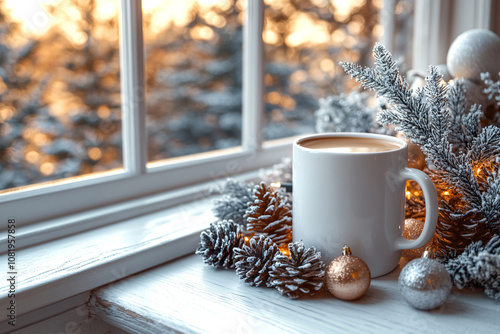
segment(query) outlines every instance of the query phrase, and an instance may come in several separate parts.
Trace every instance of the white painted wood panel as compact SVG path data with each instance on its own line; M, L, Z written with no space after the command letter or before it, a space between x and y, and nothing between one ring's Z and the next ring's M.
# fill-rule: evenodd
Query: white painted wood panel
M88 290L87 292L79 294L56 303L36 310L27 315L21 317L17 317L16 322L14 326L8 324L9 318L5 317L0 324L0 333L10 333L15 330L23 330L26 334L25 328L32 328L35 324L44 322L48 319L53 319L62 313L71 310L76 314L85 315L86 311L88 314L88 309L86 306L90 295ZM84 309L82 309L82 305L86 305ZM57 334L59 331L55 331ZM41 331L36 333L42 333Z
M400 268L385 276L373 280L370 288L365 296L357 301L349 302L339 300L326 293L307 299L291 300L278 294L274 289L250 287L238 279L233 270L217 270L202 263L202 257L191 255L94 291L91 297L91 312L103 320L132 333L350 333L496 333L500 330L500 303L487 298L481 291L459 291L454 289L447 302L440 308L428 312L412 309L401 297L397 284ZM407 263L403 258L400 265Z
M88 316L88 310L87 305L83 304L76 308L69 310L51 318L45 320L21 329L9 333L14 334L128 334L122 330L115 328L109 324L100 320Z
M209 223L215 220L211 210L211 198L203 199L193 198L194 202L134 218L122 222L99 228L61 239L17 251L16 256L17 283L16 292L17 317L20 322L25 321L22 315L103 285L123 278L192 252L198 242L200 231L208 227ZM0 305L8 305L7 292L9 288L7 280L2 280L0 287ZM0 258L0 263L7 264L7 257L4 253Z
M142 4L141 0L122 0L120 8L120 53L121 69L120 73L121 81L122 111L122 130L123 152L123 161L125 169L133 174L142 174L146 173L147 151L146 114L145 92L146 88L144 74L145 63L144 60L144 48L142 28Z
M263 123L264 101L264 49L262 35L264 20L264 5L262 0L255 0L253 1L247 1L247 7L245 11L245 16L243 40L243 78L242 87L243 91L242 120L242 144L243 148L252 152L261 150L263 138L262 129Z

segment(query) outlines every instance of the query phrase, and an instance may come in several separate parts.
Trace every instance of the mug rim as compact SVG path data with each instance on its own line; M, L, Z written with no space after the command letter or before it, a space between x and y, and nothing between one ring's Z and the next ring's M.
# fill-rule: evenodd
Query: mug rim
M293 144L295 148L296 147L306 151L313 152L320 154L345 155L372 155L389 154L399 152L408 148L408 143L402 139L392 136L381 134L370 133L354 132L330 132L326 133L306 135L296 139ZM364 138L371 138L390 141L395 142L401 145L401 147L393 150L376 152L326 152L310 148L300 145L300 142L311 139L322 138L332 138L335 137L341 137Z

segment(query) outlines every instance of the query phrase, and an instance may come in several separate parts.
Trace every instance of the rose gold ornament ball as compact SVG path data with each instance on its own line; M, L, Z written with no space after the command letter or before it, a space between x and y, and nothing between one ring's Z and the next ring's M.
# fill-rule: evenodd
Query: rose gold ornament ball
M417 144L412 143L410 139L405 136L403 132L398 132L396 137L401 139L405 141L408 145L408 167L417 169L422 170L426 167L426 156Z
M345 245L343 255L338 257L332 261L328 267L326 274L326 281L329 291L336 297L343 300L353 300L359 298L365 294L370 285L371 277L369 269L365 262L356 256L351 255L349 246L346 253L346 246Z
M407 239L413 240L417 239L420 235L424 227L424 223L420 219L409 218L405 220L404 224L403 237ZM412 259L421 257L426 247L432 243L432 239L424 246L417 249L406 249L402 251L402 256L408 258Z
M426 167L426 159L425 155L417 144L412 143L407 140L408 144L408 167L417 169L422 170Z

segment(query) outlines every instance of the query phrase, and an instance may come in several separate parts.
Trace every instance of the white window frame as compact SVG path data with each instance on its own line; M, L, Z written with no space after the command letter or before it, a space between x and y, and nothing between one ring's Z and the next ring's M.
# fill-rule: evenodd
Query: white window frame
M498 21L500 18L500 8L498 1L492 0L415 0L414 11L413 62L413 68L423 72L427 71L429 65L445 64L448 49L455 38L460 34L471 29L489 29L500 35L500 28Z
M264 142L261 129L263 124L264 54L262 35L264 16L263 0L248 0L245 14L243 54L243 76L242 145L238 147L149 163L146 154L147 145L144 67L144 46L142 28L142 0L121 0L120 19L120 45L122 109L123 169L100 174L93 174L72 179L58 181L53 184L41 184L0 195L0 210L4 219L15 218L27 246L104 225L135 215L146 213L179 203L179 199L171 198L167 200L164 194L186 186L216 180L251 171L276 163L284 156L291 155L291 138ZM434 36L429 29L443 30L448 22L438 15L446 11L452 12L452 18L466 28L491 26L496 21L490 13L494 6L491 0L458 0L452 1L415 0L414 59L413 67L426 69L428 65L442 62L442 57L430 51L443 48L443 43L449 45L450 40L444 40L443 34ZM387 33L381 41L391 47L392 22L394 10L395 0L384 0L385 17L382 23ZM129 210L123 208L113 213L105 209L115 203L130 203ZM477 11L469 19L460 17L460 13L471 6ZM0 241L6 238L5 225L1 225ZM456 36L459 29L453 25Z
M72 179L58 181L53 183L36 185L0 195L0 210L5 218L15 218L20 228L32 234L39 234L40 230L51 225L40 223L80 212L104 207L109 204L129 201L170 191L188 185L219 179L253 170L276 163L283 157L291 154L291 138L264 143L261 134L263 114L263 44L262 37L264 6L262 0L248 2L245 14L243 56L243 76L242 145L238 147L149 163L146 156L147 143L144 67L144 46L142 28L142 0L122 0L120 11L120 42L123 157L123 169L106 173L93 174ZM67 233L73 233L89 228L73 223ZM34 238L34 242L44 242L43 238ZM0 240L5 237L6 233L1 233ZM107 218L102 224L110 223ZM57 225L61 226L60 218Z

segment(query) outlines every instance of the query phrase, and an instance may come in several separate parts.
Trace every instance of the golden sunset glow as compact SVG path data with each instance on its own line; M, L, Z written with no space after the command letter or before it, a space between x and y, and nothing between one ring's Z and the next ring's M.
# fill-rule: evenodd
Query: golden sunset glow
M296 47L305 44L309 44L314 45L326 43L330 41L330 35L328 31L328 23L324 21L315 20L305 13L298 12L290 17L290 30L291 32L285 40L288 47Z
M0 7L4 15L2 42L9 50L1 67L9 73L2 78L18 78L20 83L0 78L0 119L3 123L2 134L10 140L5 155L5 164L12 173L21 175L5 182L2 189L110 170L123 167L121 121L122 105L120 31L119 20L122 0L0 0ZM141 0L144 43L148 144L148 162L198 153L238 144L241 139L241 103L236 100L241 95L243 26L248 0ZM263 37L266 61L265 79L266 124L262 130L266 140L282 138L307 128L312 117L300 119L299 114L313 114L313 101L332 93L332 83L339 71L338 61L358 61L372 42L372 36L383 33L372 8L382 5L382 0L312 0L305 2L286 0L265 0ZM214 136L191 130L195 123L214 130ZM28 50L25 59L16 60L20 50ZM339 82L339 86L349 89L350 83ZM219 99L229 103L218 107Z

